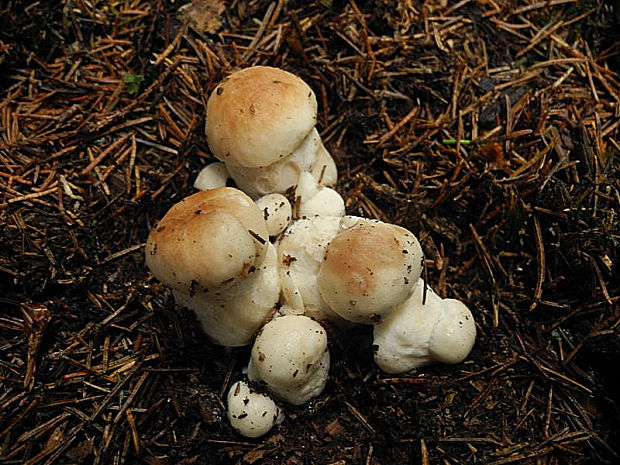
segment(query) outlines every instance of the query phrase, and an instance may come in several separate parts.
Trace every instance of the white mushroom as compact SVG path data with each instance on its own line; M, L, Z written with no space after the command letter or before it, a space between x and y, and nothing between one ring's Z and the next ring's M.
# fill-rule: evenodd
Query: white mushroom
M275 252L268 240L268 233L262 214L254 202L247 195L236 189L223 187L207 191L202 191L186 198L172 207L149 235L145 249L146 264L154 275L165 284L173 288L177 302L194 310L208 335L218 344L233 346L246 344L271 313L279 297L280 289Z
M326 254L318 273L318 285L321 296L331 309L345 319L353 322L364 323L372 323L380 320L408 298L421 274L423 255L420 244L414 235L402 227L377 221L363 220L358 222L336 235L327 248ZM343 222L351 223L351 220L343 218Z
M453 299L442 299L426 286L421 278L417 283L411 296L400 306L374 326L373 337L374 360L381 370L388 373L402 373L434 362L457 363L465 359L474 344L476 331L473 317L465 305Z
M255 340L248 368L248 376L250 380L264 382L268 391L277 397L293 405L301 405L321 393L326 385L330 363L326 332L320 324L308 317L300 315L287 315L276 318L265 325Z
M243 436L254 438L262 436L271 430L273 426L282 421L283 416L280 409L272 399L268 396L255 391L249 387L247 383L243 381L238 381L230 387L227 397L227 415L232 427Z
M290 203L286 197L281 194L275 193L271 193L263 196L256 200L256 204L263 214L264 219L266 223L267 229L270 236L276 236L283 232L290 222L292 217L292 208Z
M310 172L301 173L298 184L295 191L296 212L296 217L301 218L307 218L318 215L325 216L342 217L345 213L345 206L344 201L340 195L333 189L320 185Z
M476 334L476 329L474 319L472 314L465 304L460 301L453 299L444 299L442 302L444 312L434 329L430 342L429 350L434 360L444 363L453 364L459 363L465 359L471 351L475 342Z
M296 184L301 172L310 171L319 179L323 173L324 184L334 185L337 174L333 160L322 144L316 128L317 104L315 95L311 88L297 76L280 69L262 66L255 66L233 73L218 85L208 100L205 130L209 146L215 157L225 163L230 174L240 188L254 198L273 192L282 193Z
M230 176L223 162L214 162L204 167L199 173L194 182L194 188L204 191L220 187L225 187Z

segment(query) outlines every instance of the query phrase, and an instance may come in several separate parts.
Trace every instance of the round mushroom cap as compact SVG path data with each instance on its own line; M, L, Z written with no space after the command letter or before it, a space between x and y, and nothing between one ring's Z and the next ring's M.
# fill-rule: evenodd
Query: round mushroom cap
M376 221L363 221L341 232L332 240L327 248L326 255L318 274L318 284L321 295L334 312L347 320L360 323L375 323L403 302L410 294L422 271L423 254L419 242L412 233L401 227Z
M296 216L299 218L309 218L315 216L325 216L342 217L345 213L345 204L343 198L333 189L320 185L310 172L304 172L299 178L299 182L295 190L296 208Z
M268 234L262 214L252 199L237 189L223 187L193 194L173 206L150 233L145 248L145 259L147 265L156 278L174 289L190 295L215 289L224 289L233 285L237 280L245 278L252 269L262 263L268 241Z
M434 359L443 363L454 364L459 363L465 359L469 354L475 342L476 334L476 329L474 319L472 314L465 304L460 301L453 299L444 299L442 302L444 312L442 317L437 323L430 341L430 352Z
M214 162L206 166L200 171L195 180L193 186L199 190L208 190L220 187L225 187L228 179L231 178L224 163L218 162Z
M276 318L265 325L255 340L248 369L249 380L264 382L269 392L294 405L300 405L321 393L326 385L329 368L329 356L326 331L319 323L306 316L298 315L287 315Z
M429 350L430 341L436 324L443 314L442 300L431 288L426 286L423 280L419 279L410 297L377 324L373 327L373 349L375 362L383 372L394 374L406 372L433 362L433 358Z
M233 73L216 87L208 100L205 130L209 146L215 157L231 166L258 167L270 165L292 153L302 142L316 124L317 104L314 92L303 80L293 74L280 69L262 66L255 66Z
M274 193L272 194L268 194L256 200L256 204L263 214L264 219L266 223L268 232L270 236L276 236L283 232L291 220L292 216L292 208L290 203L286 197L281 194Z
M230 387L227 397L227 416L233 428L242 435L246 437L255 438L262 436L271 430L271 428L281 420L281 413L280 409L271 398L266 395L262 394L251 389L246 382L238 381Z

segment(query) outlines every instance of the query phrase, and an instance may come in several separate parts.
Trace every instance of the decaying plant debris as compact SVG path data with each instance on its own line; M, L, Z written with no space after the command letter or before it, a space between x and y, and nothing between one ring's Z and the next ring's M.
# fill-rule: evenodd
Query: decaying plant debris
M0 5L0 462L9 464L94 463L252 463L297 464L618 463L620 446L617 366L620 353L619 241L620 81L618 74L618 14L611 2L560 0L363 1L276 2L205 0L208 5L193 11L199 2L167 1L7 0ZM321 134L339 166L348 212L395 222L417 233L425 249L428 278L441 294L466 301L479 321L479 339L470 358L462 365L433 367L393 379L380 374L373 364L368 329L331 335L333 365L327 391L307 407L287 409L287 420L263 440L247 440L235 435L225 419L221 397L248 359L248 350L225 350L208 343L190 312L175 309L168 291L145 271L142 249L149 230L172 204L191 192L196 172L211 159L203 134L205 97L228 72L255 64L277 65L300 75L318 93Z

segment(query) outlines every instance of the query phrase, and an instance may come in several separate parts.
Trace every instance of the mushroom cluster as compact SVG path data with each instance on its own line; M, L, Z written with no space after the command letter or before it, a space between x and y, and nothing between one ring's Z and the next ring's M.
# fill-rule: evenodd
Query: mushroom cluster
M233 73L215 88L207 103L206 133L210 149L219 162L206 166L194 182L199 191L173 206L151 232L146 245L146 263L154 276L172 289L176 303L194 310L207 336L216 344L232 347L253 344L247 371L248 382L240 381L232 385L228 394L228 417L234 429L248 438L262 436L283 418L281 410L270 396L293 405L302 405L325 390L330 365L326 325L351 327L356 324L373 325L373 345L375 364L385 373L402 373L433 362L458 363L465 359L474 345L476 330L471 311L459 300L439 298L421 278L424 260L422 249L415 235L403 227L375 220L345 215L345 202L333 188L337 180L336 165L322 143L316 128L317 101L310 87L297 76L275 68L257 66ZM225 187L231 177L238 188Z

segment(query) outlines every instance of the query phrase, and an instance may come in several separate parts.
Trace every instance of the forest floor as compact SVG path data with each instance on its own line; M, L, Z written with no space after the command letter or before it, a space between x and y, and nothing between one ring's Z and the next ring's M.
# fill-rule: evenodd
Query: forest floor
M620 13L617 2L560 0L363 1L119 0L4 0L0 8L0 463L13 464L382 464L620 464L620 402L618 385L620 305L620 182ZM248 348L226 349L210 344L191 312L175 308L170 292L144 268L143 246L151 228L173 204L194 191L192 183L199 170L212 160L204 135L205 101L219 81L236 69L259 64L281 67L301 76L315 90L319 104L318 128L339 169L339 185L349 213L401 224L418 235L426 255L427 280L441 295L466 301L477 321L478 340L469 358L459 365L437 365L395 377L382 374L373 363L370 328L363 326L344 332L332 331L330 380L324 393L304 407L285 407L286 420L263 438L251 441L236 434L226 420L222 397L248 360Z

